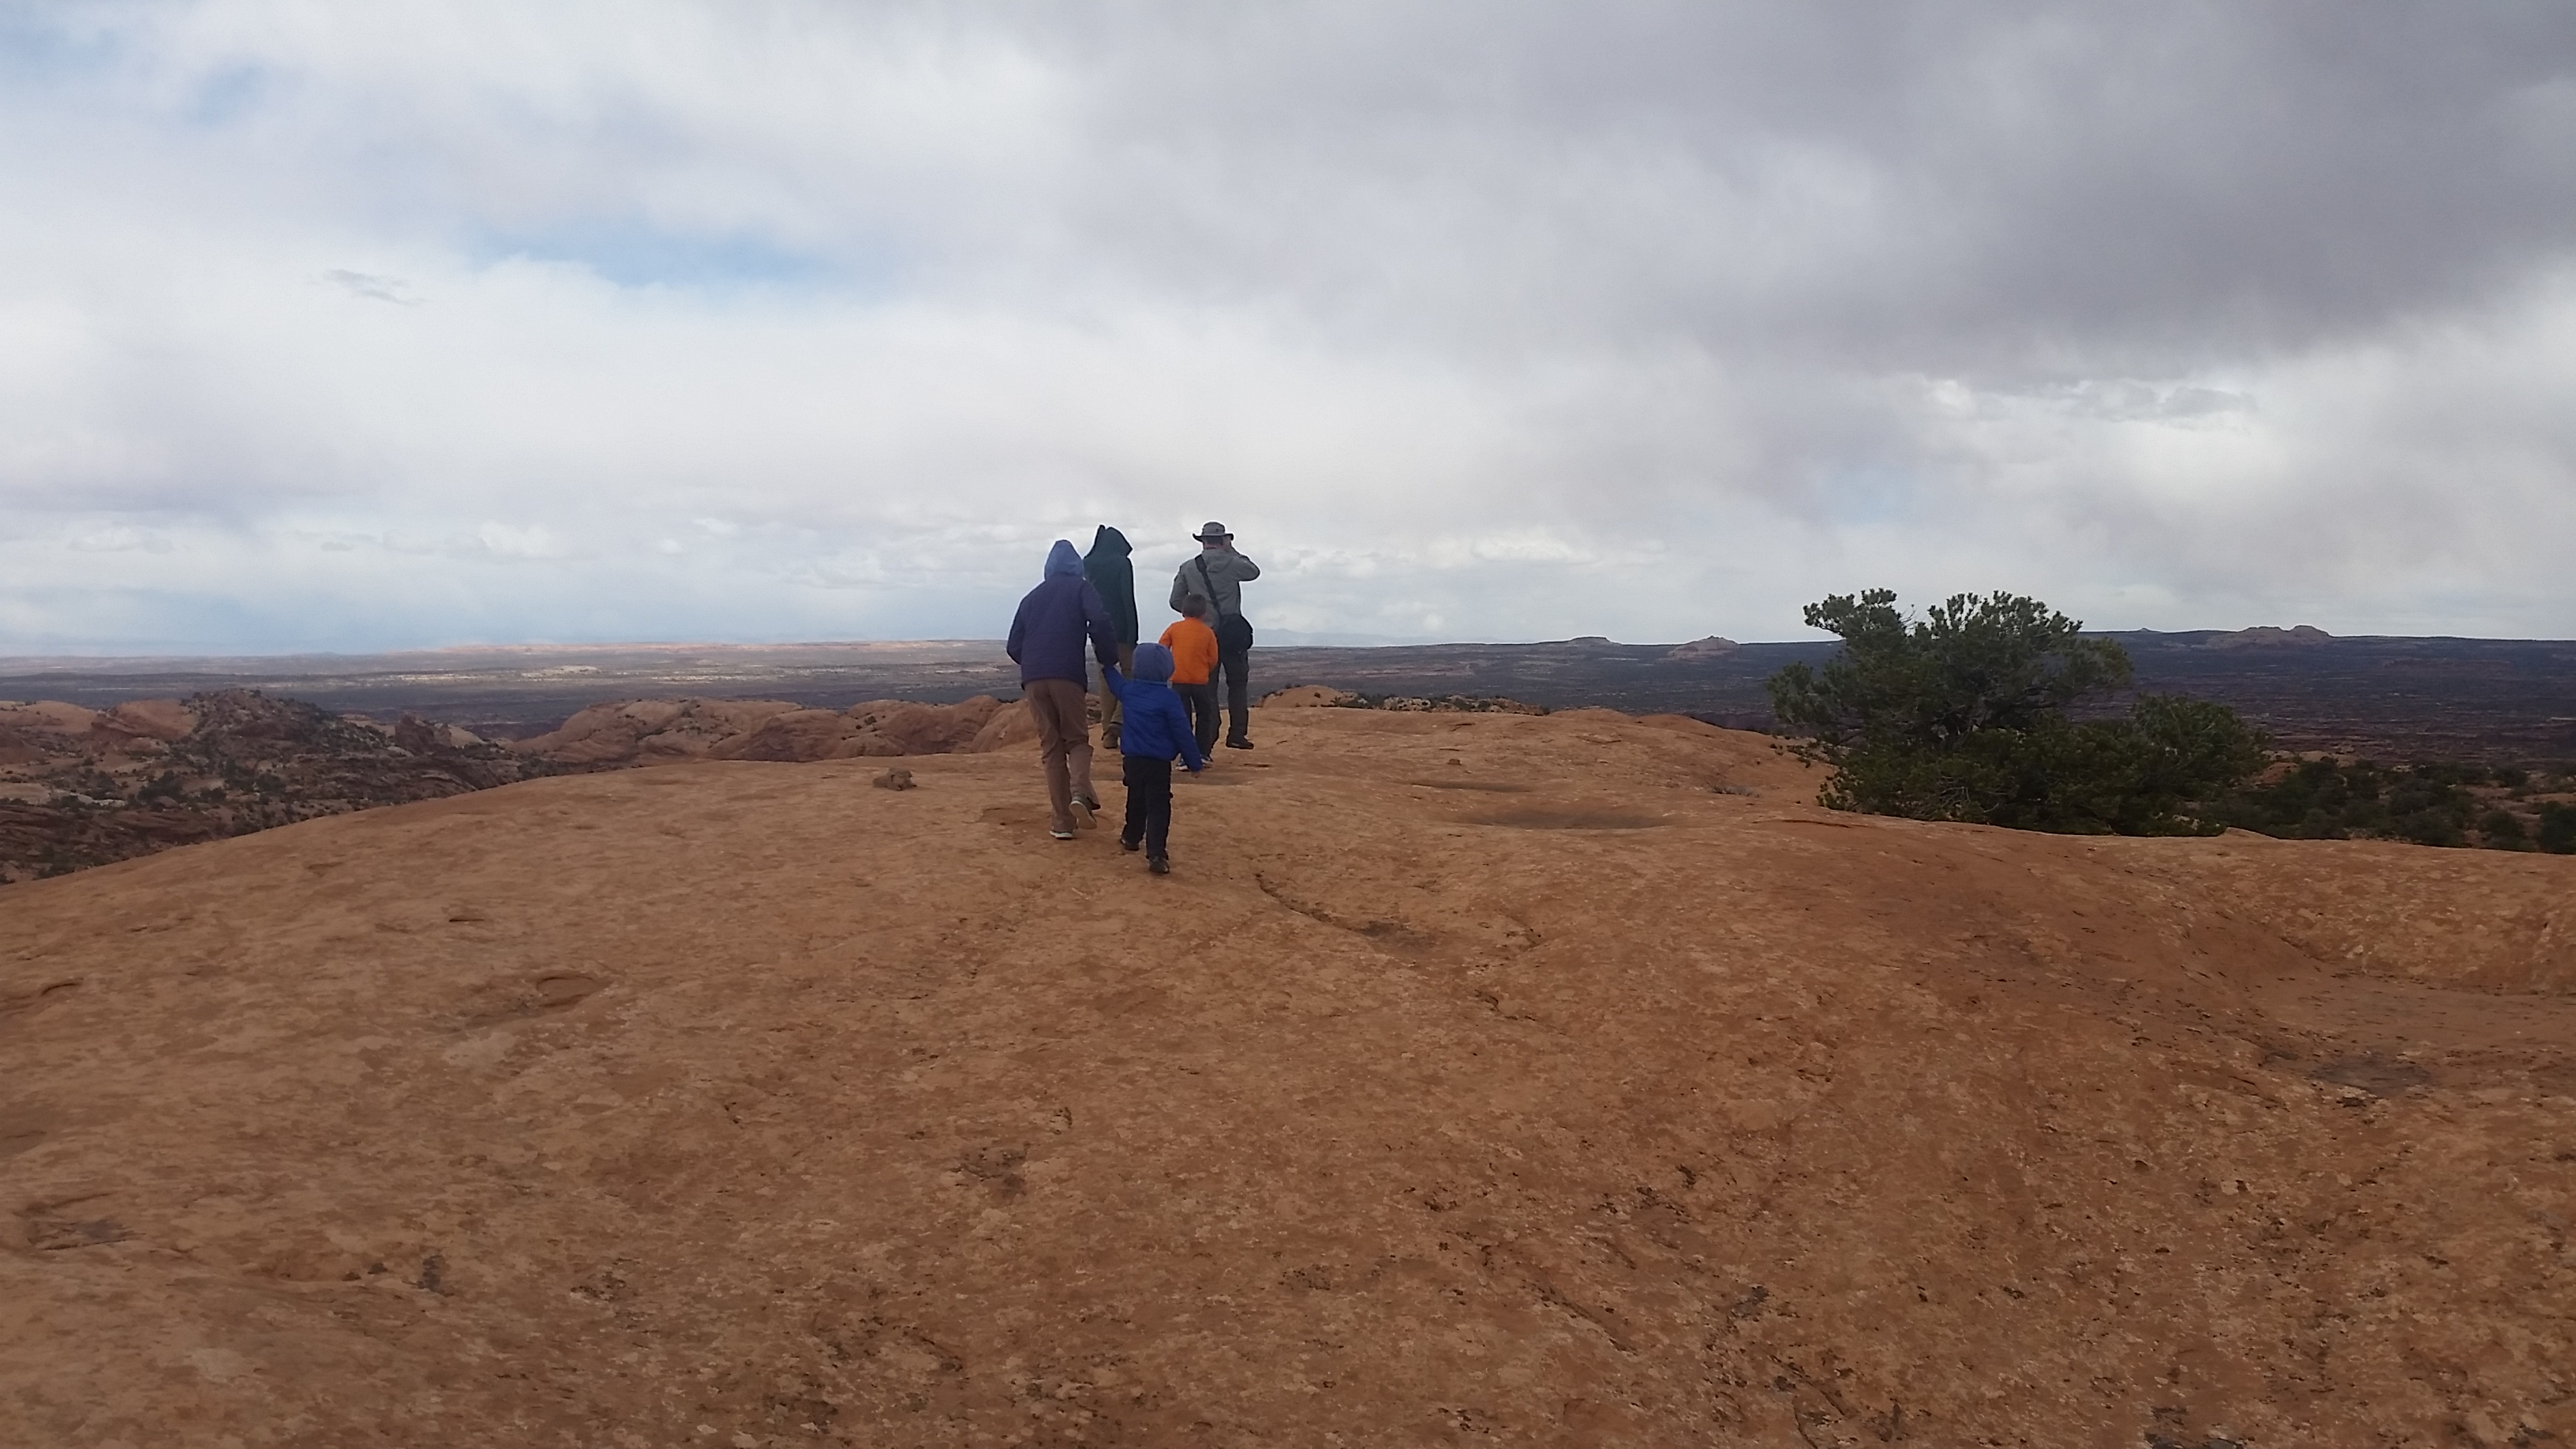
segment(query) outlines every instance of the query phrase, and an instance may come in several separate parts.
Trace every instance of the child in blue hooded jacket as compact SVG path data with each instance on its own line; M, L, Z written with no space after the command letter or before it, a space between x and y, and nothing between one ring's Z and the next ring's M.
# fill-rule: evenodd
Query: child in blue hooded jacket
M1123 779L1126 789L1126 820L1120 844L1129 851L1145 848L1149 869L1157 875L1169 873L1167 845L1172 806L1171 762L1177 754L1196 775L1206 762L1181 701L1168 682L1173 668L1173 654L1160 644L1139 644L1133 654L1134 679L1124 678L1113 665L1103 671L1109 688L1120 700L1125 718L1120 737Z

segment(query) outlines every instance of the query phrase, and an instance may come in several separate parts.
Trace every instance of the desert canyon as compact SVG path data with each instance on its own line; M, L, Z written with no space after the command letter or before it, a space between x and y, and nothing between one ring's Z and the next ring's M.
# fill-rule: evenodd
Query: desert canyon
M1027 749L908 755L911 789L882 788L868 723L765 716L776 750L545 778L286 825L0 889L0 1171L13 1217L0 1258L0 1441L91 1444L2566 1444L2576 1431L2576 858L2351 842L2057 837L1831 813L1772 740L1676 717L1263 708L1259 748L1179 787L1172 877L1153 879L1102 830L1053 844ZM601 759L673 731L674 719L589 721Z

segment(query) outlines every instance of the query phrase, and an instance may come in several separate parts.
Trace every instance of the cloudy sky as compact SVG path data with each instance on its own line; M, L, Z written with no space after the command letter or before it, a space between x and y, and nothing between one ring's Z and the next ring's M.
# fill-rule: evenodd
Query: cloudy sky
M1268 572L1246 599L1267 634L1402 639L1804 637L1798 605L1832 591L2014 589L2109 628L2311 623L2336 631L2576 637L2576 16L2566 4L1553 4L1080 5L96 3L0 6L0 653L379 649L469 642L995 637L1052 540L1113 522L1137 540L1149 618L1197 523L1222 518Z

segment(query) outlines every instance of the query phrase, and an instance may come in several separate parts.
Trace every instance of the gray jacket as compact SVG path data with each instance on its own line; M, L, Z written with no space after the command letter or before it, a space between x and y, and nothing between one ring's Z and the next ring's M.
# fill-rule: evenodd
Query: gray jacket
M1194 594L1209 598L1216 615L1242 615L1240 584L1260 578L1260 570L1254 562L1232 549L1214 550L1203 549L1201 554L1182 564L1176 573L1168 605L1177 613L1187 596ZM1202 581L1200 565L1204 561L1208 577Z

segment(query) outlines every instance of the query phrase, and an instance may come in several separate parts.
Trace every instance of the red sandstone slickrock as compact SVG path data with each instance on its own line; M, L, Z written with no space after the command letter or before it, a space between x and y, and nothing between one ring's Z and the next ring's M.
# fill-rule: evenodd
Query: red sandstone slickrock
M796 766L736 758L568 776L307 822L0 890L0 1190L0 1442L84 1444L1325 1444L2565 1443L2576 1439L2576 860L2361 843L2063 838L1831 814L1769 741L1670 718L1263 709L1258 750L1177 786L1172 876L1153 878L1100 831L1056 844L1029 751L909 755L913 790L873 789L892 718L799 724L785 705L721 736L852 755ZM592 730L700 756L683 713Z

